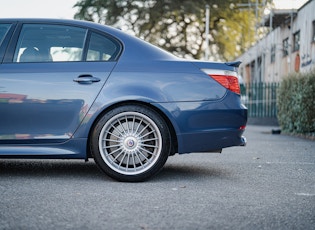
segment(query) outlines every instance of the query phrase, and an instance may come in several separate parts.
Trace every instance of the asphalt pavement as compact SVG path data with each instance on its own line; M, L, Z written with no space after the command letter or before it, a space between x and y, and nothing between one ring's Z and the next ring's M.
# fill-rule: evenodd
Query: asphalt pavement
M92 159L88 162L73 160L14 160L0 159L0 229L141 229L253 229L315 229L315 141L284 135L271 134L271 130L278 127L256 126L250 125L245 132L248 142L247 147L235 147L224 149L222 154L210 153L197 153L173 156L169 158L162 172L147 182L141 183L122 183L114 181L99 171Z

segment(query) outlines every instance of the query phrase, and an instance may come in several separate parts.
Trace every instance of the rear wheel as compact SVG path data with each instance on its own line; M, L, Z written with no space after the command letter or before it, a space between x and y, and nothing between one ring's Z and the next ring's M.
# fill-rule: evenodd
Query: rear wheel
M132 105L125 105L116 108L105 114L98 122L93 132L91 142L93 154L95 161L102 170L111 177L117 180L122 181L136 182L145 180L159 172L164 165L170 152L170 136L168 128L165 122L161 116L153 110L146 106Z

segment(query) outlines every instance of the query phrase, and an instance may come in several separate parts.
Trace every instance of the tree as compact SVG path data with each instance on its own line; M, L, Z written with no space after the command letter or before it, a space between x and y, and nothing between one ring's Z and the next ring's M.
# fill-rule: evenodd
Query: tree
M211 60L232 60L253 44L255 40L255 10L240 9L237 3L248 3L251 1L245 0L181 0L79 0L75 6L79 9L74 18L82 19L119 27L149 42L159 46L181 57L200 59L204 57L205 43L205 7L208 3L210 7L209 49ZM251 0L254 5L256 0ZM257 0L257 2L262 2L263 0Z

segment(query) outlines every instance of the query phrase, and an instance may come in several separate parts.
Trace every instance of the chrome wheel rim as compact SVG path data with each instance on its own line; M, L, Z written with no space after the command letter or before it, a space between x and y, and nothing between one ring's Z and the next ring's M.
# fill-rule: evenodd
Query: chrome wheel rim
M153 167L161 154L162 146L162 136L155 122L145 115L137 112L124 112L116 115L106 122L101 131L99 141L99 150L104 161L110 168L119 173L126 175L132 175L139 174L148 170Z

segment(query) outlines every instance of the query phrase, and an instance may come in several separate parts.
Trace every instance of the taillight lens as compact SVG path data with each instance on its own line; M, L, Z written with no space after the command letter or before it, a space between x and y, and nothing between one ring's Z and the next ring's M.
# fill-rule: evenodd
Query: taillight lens
M240 87L238 82L238 78L233 76L219 75L210 75L211 77L222 85L226 88L238 94L240 94Z
M232 71L216 70L207 69L203 69L203 71L223 86L231 91L235 93L240 94L240 87L237 75L237 73Z

